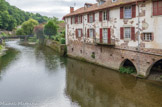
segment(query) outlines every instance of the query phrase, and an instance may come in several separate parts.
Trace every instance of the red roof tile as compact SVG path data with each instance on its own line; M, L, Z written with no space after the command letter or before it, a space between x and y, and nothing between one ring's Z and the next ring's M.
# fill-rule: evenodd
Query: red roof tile
M142 1L147 1L145 0L117 0L117 2L112 2L112 0L105 0L107 1L103 4L99 6L98 3L94 4L92 4L92 6L88 8L84 7L82 7L78 9L72 13L70 13L64 16L64 18L67 17L76 15L80 14L87 13L100 10L104 9L109 8L120 6L122 5L134 3Z

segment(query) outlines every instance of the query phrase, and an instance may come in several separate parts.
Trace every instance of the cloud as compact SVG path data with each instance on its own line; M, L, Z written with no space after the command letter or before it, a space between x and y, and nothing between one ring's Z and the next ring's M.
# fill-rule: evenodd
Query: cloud
M5 0L7 1L12 5L13 5L25 11L36 13L40 13L42 15L49 16L47 17L52 17L54 16L59 18L60 19L65 15L69 13L70 9L69 7L75 5L75 9L82 7L83 7L85 2L87 2L87 0ZM97 1L95 0L88 0L89 3L94 3Z

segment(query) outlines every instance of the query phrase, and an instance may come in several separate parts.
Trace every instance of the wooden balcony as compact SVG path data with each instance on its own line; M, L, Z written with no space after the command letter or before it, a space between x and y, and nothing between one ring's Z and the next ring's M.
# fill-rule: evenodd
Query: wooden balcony
M100 40L99 38L95 38L94 41L96 45L100 45L111 46L115 46L115 39L107 40Z

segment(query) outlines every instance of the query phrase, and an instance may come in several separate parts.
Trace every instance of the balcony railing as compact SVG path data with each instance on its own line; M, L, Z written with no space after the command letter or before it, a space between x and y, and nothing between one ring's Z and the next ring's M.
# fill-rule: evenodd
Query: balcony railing
M95 38L94 41L96 45L102 45L115 46L115 39L107 40L108 39L103 40L105 39L100 40L99 38Z

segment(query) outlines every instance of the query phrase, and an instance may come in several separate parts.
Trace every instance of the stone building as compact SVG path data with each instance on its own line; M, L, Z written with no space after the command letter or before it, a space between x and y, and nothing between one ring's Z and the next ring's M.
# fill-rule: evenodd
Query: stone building
M162 27L162 0L97 0L96 4L87 3L82 7L74 11L74 7L70 7L70 13L64 16L64 19L66 23L66 33L67 47L68 51L67 52L69 56L79 58L83 58L88 61L94 63L110 68L117 70L122 66L128 63L136 68L137 74L147 77L150 73L154 66L160 70L162 69L161 65L162 59L162 31L161 33Z

